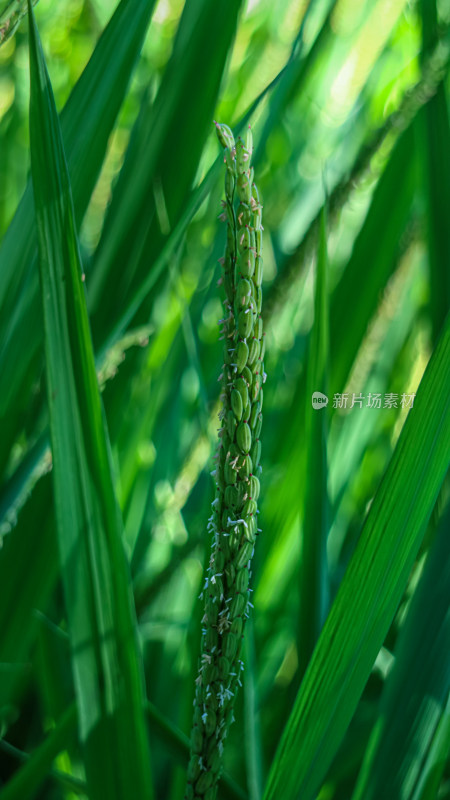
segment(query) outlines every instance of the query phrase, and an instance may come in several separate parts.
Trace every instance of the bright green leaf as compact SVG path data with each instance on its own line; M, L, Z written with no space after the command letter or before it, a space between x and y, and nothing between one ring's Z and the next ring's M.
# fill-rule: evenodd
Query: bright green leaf
M450 687L450 537L450 511L442 521L428 556L419 584L414 594L394 652L395 663L387 679L380 706L380 714L372 735L367 753L352 800L374 800L382 795L391 800L413 800L437 730L443 716Z
M264 797L269 800L283 796L284 800L313 800L348 726L404 590L429 517L448 466L450 444L450 406L448 395L450 380L450 317L431 358L386 473L373 501L358 544L323 629L274 758Z

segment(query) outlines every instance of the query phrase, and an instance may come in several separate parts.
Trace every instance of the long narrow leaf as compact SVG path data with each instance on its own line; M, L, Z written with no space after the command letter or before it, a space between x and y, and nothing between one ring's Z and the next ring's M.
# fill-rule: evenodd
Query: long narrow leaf
M76 221L80 223L83 218L103 161L108 141L126 92L148 26L155 0L122 0L100 38L92 56L75 87L61 115L61 125L72 185ZM0 473L21 425L30 399L30 388L39 373L42 357L41 317L36 259L37 245L35 233L32 188L29 183L0 248L0 371L3 381L3 390L0 394L0 418L8 412L8 422L0 441ZM30 329L34 331L33 337L27 336Z
M434 339L437 339L450 306L450 227L448 223L448 210L450 206L450 132L449 111L444 83L438 86L435 94L423 110L422 119L424 130L423 142L426 168L424 176L426 186L430 281L430 304ZM435 0L421 0L420 6L422 21L422 55L424 60L436 44L439 34L436 4Z
M450 380L450 317L431 358L418 391L414 407L410 412L385 475L372 504L358 544L330 612L297 697L273 762L264 797L269 800L283 796L284 800L312 800L320 786L348 726L404 590L429 517L448 466L450 434L450 405L448 395Z
M438 795L440 783L448 763L448 759L450 751L450 694L446 706L435 734L425 762L422 767L422 771L418 785L413 800L435 800Z
M450 687L450 539L448 533L450 529L450 510L442 521L411 604L395 650L395 664L387 680L381 702L379 718L375 727L354 795L352 800L373 800L381 796L394 800L412 800L437 729L443 716Z
M307 440L306 451L305 488L302 545L299 626L299 649L300 675L304 674L326 617L328 597L326 557L326 545L328 525L327 464L326 433L326 405L312 407L312 397L316 394L326 394L328 386L328 315L326 222L324 208L321 217L315 295L315 310L307 370L307 384L305 426Z
M263 761L260 718L257 689L255 676L256 672L255 641L253 622L253 617L249 617L247 624L244 644L246 669L244 676L245 737L247 774L247 780L249 800L261 800L263 787Z
M153 105L144 107L132 135L124 164L115 189L95 258L93 274L89 289L89 298L95 342L103 341L110 328L110 321L133 296L153 266L165 243L168 233L177 222L186 202L196 173L205 135L210 128L219 89L230 48L233 41L242 0L187 0L179 25L172 54ZM167 230L162 230L157 209L158 202L164 204ZM140 317L147 321L149 302Z
M152 792L143 707L142 675L136 640L134 612L131 603L130 583L122 541L122 524L114 491L108 442L93 355L68 173L54 100L32 11L30 5L30 120L31 160L40 256L40 274L45 335L46 361L58 538L71 640L73 667L78 709L80 736L83 745L90 798L151 797Z

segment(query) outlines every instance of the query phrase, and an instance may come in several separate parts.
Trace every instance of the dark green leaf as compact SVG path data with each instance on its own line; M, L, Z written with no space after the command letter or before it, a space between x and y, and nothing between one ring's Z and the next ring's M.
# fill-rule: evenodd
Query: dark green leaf
M30 674L29 651L36 634L37 622L33 613L36 608L44 610L50 592L56 582L59 566L53 516L54 511L50 489L50 478L48 474L39 482L19 515L17 524L10 533L5 534L0 554L0 584L2 588L0 595L0 661L2 673L0 684L0 713L3 723L7 722L13 710L11 705L15 700L15 690ZM36 535L35 521L39 519L39 535Z
M326 556L326 546L328 531L327 449L326 405L320 407L312 405L313 393L328 394L328 319L329 315L328 304L327 277L328 267L325 208L321 216L316 278L314 322L311 334L306 382L306 407L305 416L306 448L305 485L300 582L300 602L298 644L301 677L303 675L315 646L327 613L328 595Z
M450 123L445 84L441 83L438 87L435 94L423 110L421 122L423 123L421 142L424 153L424 180L426 189L430 280L430 301L434 340L437 339L450 306L450 227L448 223L448 210L450 206ZM435 0L421 0L420 6L422 21L422 60L424 61L438 41L439 32Z
M30 75L31 85L30 118L31 158L40 257L39 262L45 337L46 364L53 463L53 474L58 538L70 635L80 734L85 753L85 762L90 798L152 797L148 748L144 719L142 670L137 646L134 611L131 601L130 581L122 540L122 523L114 491L108 441L93 355L69 179L58 118L33 15L30 7Z
M64 712L51 733L36 750L21 769L16 772L14 776L0 792L0 800L21 800L35 797L38 789L48 773L55 758L67 746L68 740L73 735L76 723L76 707L74 703Z

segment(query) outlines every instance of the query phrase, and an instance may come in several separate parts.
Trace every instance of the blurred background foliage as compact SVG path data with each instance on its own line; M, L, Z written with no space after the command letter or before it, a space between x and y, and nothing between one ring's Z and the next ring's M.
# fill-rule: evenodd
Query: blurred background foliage
M304 491L309 444L305 423L307 351L314 312L313 300L318 218L327 195L330 308L329 393L415 393L449 307L450 266L449 7L445 2L390 0L253 0L229 3L229 13L203 0L158 0L115 124L106 133L106 156L90 166L90 142L78 142L92 186L82 204L74 190L92 329L133 578L149 701L184 733L188 734L198 650L202 569L210 548L205 533L214 488L210 474L217 427L218 376L220 371L218 264L225 242L219 217L222 183L213 118L236 126L250 108L254 137L254 164L263 201L267 343L260 537L256 554L254 612L248 655L250 683L256 699L251 718L242 693L237 715L257 728L259 774L265 776L299 684L299 562L302 538ZM37 747L72 698L64 607L59 583L50 487L46 405L39 311L29 317L22 291L32 283L26 270L20 288L7 283L2 298L2 440L0 447L3 574L10 587L2 602L11 637L2 658L16 663L12 684L2 696L2 733L16 750L0 751L0 778L5 782L16 770L21 754ZM404 423L407 408L332 409L328 406L328 602L332 602L356 543L364 519ZM6 233L26 186L30 167L28 121L28 34L25 20L0 48L0 238L7 249ZM35 11L58 110L64 107L116 6L104 0L40 0ZM319 796L323 800L352 796L404 616L446 504L445 486L404 597L343 743ZM151 744L157 796L176 799L183 796L184 769L174 767L175 743L164 739L153 718ZM72 797L83 771L76 745L68 738L53 767L75 776L68 789L61 778L45 780L36 797ZM240 744L242 724L234 726L226 756L227 769L257 800L255 761ZM435 794L406 794L401 797L450 797L450 774L446 766ZM447 718L448 679L441 684L441 719ZM7 552L21 531L21 562ZM212 24L216 15L224 31Z

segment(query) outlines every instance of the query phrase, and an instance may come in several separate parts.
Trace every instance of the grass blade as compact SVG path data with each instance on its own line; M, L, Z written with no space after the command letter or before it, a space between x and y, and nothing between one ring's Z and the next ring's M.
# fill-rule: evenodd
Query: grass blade
M434 737L443 715L450 686L450 539L448 535L450 523L450 511L441 523L430 552L418 587L415 592L395 650L395 664L387 680L381 702L380 713L352 800L372 800L381 796L394 800L412 800Z
M260 800L263 793L263 760L261 734L260 717L256 679L256 670L255 643L253 619L250 615L247 622L246 633L244 641L246 670L244 676L245 737L247 777L249 800Z
M138 655L129 579L122 541L122 524L114 491L108 442L93 355L68 173L56 109L32 11L30 5L30 129L32 174L40 255L40 274L44 322L57 529L71 639L73 671L77 698L80 736L84 749L90 798L152 797L152 791L144 716L141 666Z
M110 321L129 302L146 278L166 242L168 234L182 213L194 179L206 134L210 130L218 93L230 48L234 38L241 1L187 0L180 21L171 58L167 66L155 102L144 108L135 126L126 158L117 183L96 254L92 278L89 288L89 304L95 341L103 341L110 328ZM162 227L157 212L157 198L164 199L166 222ZM140 314L140 320L148 320L148 302ZM127 262L127 271L123 270L124 258Z
M445 770L448 765L448 757L450 750L450 696L438 727L435 733L428 755L427 759L423 766L422 772L417 790L414 795L414 800L435 800L438 796L440 784Z
M425 164L424 179L426 188L430 282L430 298L433 338L437 339L450 306L450 228L448 224L448 210L450 206L450 126L445 83L440 83L435 94L423 110L422 119L423 125L421 142L425 151ZM435 0L421 0L420 7L422 22L422 57L424 61L437 42L439 33Z
M450 317L431 358L418 391L414 406L408 417L387 470L372 504L358 544L323 629L274 759L263 800L273 800L281 795L287 800L310 800L315 796L348 726L404 590L429 517L448 466L450 433L450 410L448 396L450 377Z
M76 85L61 115L61 125L71 179L76 220L79 224L83 218L103 161L108 141L126 92L148 26L155 0L122 0L100 39L89 62ZM0 248L0 369L4 382L4 390L0 396L0 417L8 412L8 424L0 441L0 471L2 471L28 406L30 388L41 368L42 330L37 266L36 261L37 245L35 231L32 187L29 183ZM25 332L31 328L35 331L32 340Z
M327 459L326 434L326 408L312 407L312 397L315 392L326 394L328 387L328 319L326 213L324 207L321 216L315 295L315 305L314 322L311 334L307 376L305 428L307 438L306 451L306 478L302 543L299 624L299 658L300 676L303 676L315 646L326 616L328 602L326 544L328 530Z

